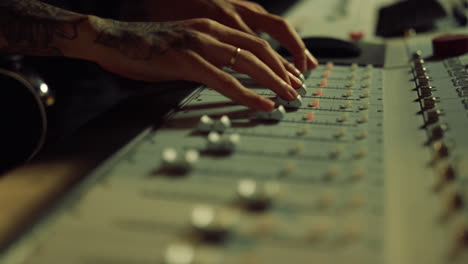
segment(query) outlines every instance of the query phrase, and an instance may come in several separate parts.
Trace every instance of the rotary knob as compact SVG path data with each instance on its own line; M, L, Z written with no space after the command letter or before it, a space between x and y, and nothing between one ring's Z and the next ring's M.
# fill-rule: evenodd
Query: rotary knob
M414 63L416 68L420 67L424 67L422 66L426 64L425 63L424 59L420 58L418 59L416 59Z
M425 74L421 75L420 75L416 77L418 81L419 85L428 85L430 80L430 77Z
M454 168L454 167L449 164L444 164L440 166L439 165L438 174L438 178L435 187L435 191L439 191L443 188L442 187L454 181L456 177L456 172Z
M428 85L420 85L419 88L421 95L423 98L427 97L431 97L432 95L432 87Z
M273 202L278 196L281 188L278 182L272 181L261 183L254 180L249 179L245 179L240 181L238 185L237 192L241 202L245 205L247 209L252 210L259 211L264 210L270 207Z
M418 50L412 54L412 57L414 61L420 60L422 58L422 54L421 50Z
M423 66L419 67L417 67L415 68L417 76L418 75L425 75L427 71L427 68Z
M442 111L440 110L431 110L424 113L424 114L426 122L426 125L430 125L439 122L439 118L442 113Z
M447 145L441 142L437 142L433 144L433 149L437 158L444 158L448 156L449 154L449 149Z
M429 109L433 109L435 107L437 100L435 97L426 97L428 98L423 98L422 103L422 105L423 109L427 110Z
M238 220L238 215L235 211L225 208L216 208L212 206L204 205L200 205L195 207L192 211L190 218L192 227L195 229L204 240L211 242L221 242L225 240L229 234L233 231L236 224Z
M438 125L432 128L431 133L431 141L435 141L442 138L444 135L446 130L448 129L446 125L444 124L440 124L442 125Z
M464 206L464 201L462 196L456 185L450 184L450 185L443 186L445 187L441 190L441 193L442 203L441 220L447 220L451 217L456 215L456 213L462 210Z

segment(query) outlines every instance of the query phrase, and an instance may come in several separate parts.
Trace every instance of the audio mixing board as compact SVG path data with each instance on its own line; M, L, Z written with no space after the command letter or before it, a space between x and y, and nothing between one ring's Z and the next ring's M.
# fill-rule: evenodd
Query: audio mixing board
M199 87L181 102L179 107L167 115L161 125L150 126L91 173L37 225L13 245L0 262L11 264L45 264L56 263L79 264L282 264L287 263L426 264L468 264L468 72L468 54L441 59L433 54L431 43L432 35L386 41L384 66L357 60L351 63L324 60L316 69L305 74L303 87L297 100L286 102L245 75L227 70L246 86L264 96L275 98L277 108L271 113L253 111L233 103L208 87Z

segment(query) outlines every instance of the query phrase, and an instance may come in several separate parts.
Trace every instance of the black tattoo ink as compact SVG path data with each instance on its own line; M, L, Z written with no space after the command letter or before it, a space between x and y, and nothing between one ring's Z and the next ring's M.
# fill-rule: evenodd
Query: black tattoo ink
M161 55L172 49L188 49L196 43L196 38L194 34L189 32L182 23L167 22L139 23L133 23L110 20L101 20L94 23L100 32L94 43L118 50L122 54L127 57L136 60L150 60L156 56Z
M62 51L53 45L54 40L58 38L69 40L75 40L78 36L78 27L85 19L83 16L33 0L2 0L0 3L0 33L8 44L4 47L0 47L0 50L4 50L8 52L32 55L57 56L63 56Z

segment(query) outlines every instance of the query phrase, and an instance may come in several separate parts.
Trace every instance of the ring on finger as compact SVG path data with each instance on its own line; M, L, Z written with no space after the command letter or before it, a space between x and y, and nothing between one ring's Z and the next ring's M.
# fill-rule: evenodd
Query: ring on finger
M230 58L228 67L231 68L233 67L237 60L237 58L240 52L241 52L241 48L239 48L237 47L234 52L233 56Z

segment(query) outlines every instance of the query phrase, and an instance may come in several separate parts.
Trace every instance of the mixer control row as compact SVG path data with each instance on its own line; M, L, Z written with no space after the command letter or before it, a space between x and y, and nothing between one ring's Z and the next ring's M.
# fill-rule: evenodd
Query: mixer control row
M452 250L448 254L455 257L468 251L468 219L467 204L468 194L463 191L465 186L459 172L460 162L463 156L456 152L457 140L453 138L449 129L451 125L458 125L455 123L452 124L446 123L452 120L446 117L445 107L449 105L441 95L446 94L451 91L441 91L441 89L448 89L448 87L438 86L437 79L433 79L431 76L435 70L440 70L441 63L436 62L432 63L425 62L420 51L413 53L413 75L417 86L417 90L421 107L421 113L424 120L423 128L427 130L428 134L428 139L427 143L432 153L432 158L429 164L433 167L436 177L433 184L435 193L440 197L442 209L437 213L441 222L447 225L447 232L452 244L451 246ZM454 61L460 62L459 58L446 60L444 63L454 65L455 73L450 73L450 66L448 73L458 85L458 91L459 95L462 90L460 80L466 73L466 68L459 64L455 65Z

